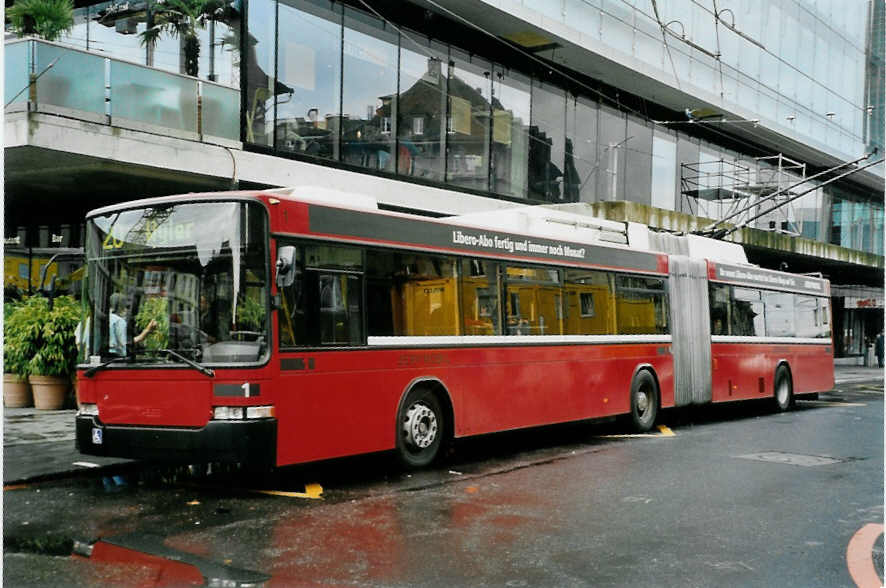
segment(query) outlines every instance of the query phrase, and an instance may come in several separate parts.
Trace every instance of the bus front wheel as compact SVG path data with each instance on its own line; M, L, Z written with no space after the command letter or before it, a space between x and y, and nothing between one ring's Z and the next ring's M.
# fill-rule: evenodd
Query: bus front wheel
M631 387L631 417L634 430L640 433L645 433L652 429L656 419L659 405L657 385L655 379L649 371L644 369L639 371L634 377Z
M399 411L397 425L397 454L401 463L408 468L419 468L429 465L438 456L445 430L444 414L435 393L426 388L418 387L409 392Z
M792 380L788 369L783 365L777 368L774 381L774 395L776 407L779 412L784 412L792 408L794 404L794 398L792 390Z

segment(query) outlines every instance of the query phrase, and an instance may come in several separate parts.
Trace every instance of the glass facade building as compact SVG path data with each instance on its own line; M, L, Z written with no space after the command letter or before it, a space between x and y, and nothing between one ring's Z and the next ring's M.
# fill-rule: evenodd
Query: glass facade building
M752 142L728 137L722 145L679 121L658 121L611 98L619 91L598 92L565 76L545 75L518 51L501 63L475 46L466 47L440 34L437 39L345 4L321 0L249 0L248 15L249 56L245 62L245 143L281 155L295 155L501 198L540 203L631 201L719 220L761 193L802 182L806 169L774 165ZM864 0L843 3L746 0L713 3L667 0L657 3L657 16L648 3L619 0L523 2L521 6L582 33L582 38L657 69L683 92L717 96L724 108L748 114L748 119L840 160L857 159L882 140L882 106L869 108L871 68L882 67L882 44L871 43L874 3ZM795 189L809 193L752 224L872 253L883 254L883 203L861 189L830 184L819 189L814 181Z
M171 179L159 193L216 188L238 174L236 151L273 156L281 166L308 163L389 180L390 189L411 197L410 186L446 188L470 196L471 207L482 200L535 204L631 202L652 207L650 218L668 219L670 211L701 217L697 225L728 218L751 227L847 248L847 258L861 251L864 268L881 274L884 243L883 164L831 184L809 177L837 163L884 151L884 47L886 4L878 0L477 0L470 11L459 0L437 0L432 6L385 0L230 0L193 20L199 54L189 56L182 38L164 30L153 43L144 43L144 33L168 15L165 3L153 0L103 2L75 8L74 28L58 42L6 40L6 112L30 112L33 102L55 115L200 143L197 149L221 146L228 151L211 184L198 177ZM81 214L60 220L22 222L19 212L7 231L21 247L76 246ZM760 215L773 192L780 207ZM146 177L158 177L165 171L159 163ZM27 92L32 75L39 101ZM445 213L446 204L432 207L434 214Z

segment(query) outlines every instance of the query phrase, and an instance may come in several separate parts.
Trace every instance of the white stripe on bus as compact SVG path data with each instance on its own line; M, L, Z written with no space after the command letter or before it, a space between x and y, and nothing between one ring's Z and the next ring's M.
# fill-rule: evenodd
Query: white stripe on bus
M734 336L733 336L713 335L711 338L712 343L737 343L760 344L808 344L831 345L831 338L777 337Z
M533 345L562 344L613 344L617 343L636 344L670 344L672 339L670 335L492 335L488 336L477 335L473 336L368 336L368 346L449 346L460 345L477 346L511 344Z

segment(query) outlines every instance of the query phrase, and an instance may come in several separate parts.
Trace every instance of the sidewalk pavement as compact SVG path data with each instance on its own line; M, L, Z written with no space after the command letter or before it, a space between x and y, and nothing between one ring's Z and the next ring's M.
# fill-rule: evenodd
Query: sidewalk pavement
M3 443L3 477L4 485L18 484L79 475L90 470L100 471L105 469L135 463L126 459L83 455L76 450L74 442L74 422L75 410L44 411L31 408L5 408L4 412ZM835 369L835 380L838 385L865 381L884 382L884 369L878 368L837 365Z
M86 470L93 470L130 463L128 459L98 457L80 454L75 447L74 420L77 410L39 410L32 408L4 408L3 445L3 485L19 484L57 478L75 476Z

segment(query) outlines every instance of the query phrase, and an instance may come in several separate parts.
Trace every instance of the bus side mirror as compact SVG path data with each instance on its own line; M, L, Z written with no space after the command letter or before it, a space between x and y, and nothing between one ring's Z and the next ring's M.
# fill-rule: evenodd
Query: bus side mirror
M278 255L276 263L276 284L278 288L284 288L290 286L294 282L295 276L295 263L296 246L283 246L278 249Z

